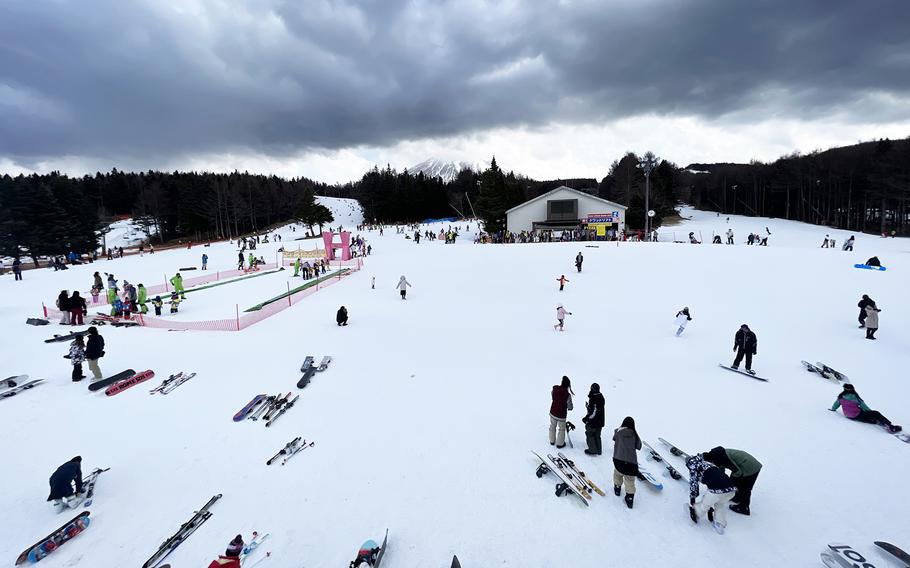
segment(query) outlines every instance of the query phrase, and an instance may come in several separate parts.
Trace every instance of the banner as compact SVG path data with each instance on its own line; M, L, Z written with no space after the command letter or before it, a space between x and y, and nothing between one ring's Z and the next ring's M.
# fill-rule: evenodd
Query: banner
M322 259L326 258L326 251L321 249L315 249L313 250L287 250L283 251L283 258L287 259L291 259L302 258L300 259L313 258Z

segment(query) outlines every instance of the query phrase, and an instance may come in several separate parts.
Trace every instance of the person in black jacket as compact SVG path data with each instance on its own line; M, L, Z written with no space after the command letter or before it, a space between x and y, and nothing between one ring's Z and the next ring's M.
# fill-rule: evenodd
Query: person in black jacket
M88 366L93 375L93 380L98 380L104 378L98 364L98 360L105 355L104 350L105 343L103 338L98 332L97 327L93 326L87 330L88 338L85 353L85 357L88 362Z
M346 326L348 321L348 313L345 307L341 306L337 312L336 317L336 321L338 326Z
M864 294L860 301L857 305L860 311L858 318L859 324L859 328L864 328L867 315L866 308L868 306L877 307L875 301L870 298L869 296Z
M604 415L605 411L605 400L602 394L598 383L592 383L588 397L588 401L586 405L587 414L582 420L585 425L585 431L587 444L588 448L584 452L589 455L602 455L602 444L601 433L605 423Z
M733 350L737 353L732 366L734 370L738 369L740 363L745 355L746 371L752 374L756 374L751 368L752 360L752 356L757 354L757 337L746 324L742 324L740 328L735 334Z
M58 296L56 303L58 309L62 314L60 324L63 325L68 325L70 322L70 310L69 305L70 301L69 294L66 290L62 290Z
M69 461L59 466L49 479L50 489L50 494L46 501L53 501L55 505L59 505L69 504L74 496L82 492L82 485L81 456L76 456ZM75 493L73 488L75 482Z
M84 297L83 299L78 291L74 291L71 297L70 297L68 305L70 313L70 325L84 325L84 316L87 312L87 307Z

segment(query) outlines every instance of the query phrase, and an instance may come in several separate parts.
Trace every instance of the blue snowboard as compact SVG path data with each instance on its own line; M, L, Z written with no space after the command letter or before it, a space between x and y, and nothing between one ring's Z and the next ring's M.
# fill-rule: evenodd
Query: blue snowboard
M854 267L857 268L873 270L884 271L886 270L886 267L882 266L872 266L864 264L855 264Z

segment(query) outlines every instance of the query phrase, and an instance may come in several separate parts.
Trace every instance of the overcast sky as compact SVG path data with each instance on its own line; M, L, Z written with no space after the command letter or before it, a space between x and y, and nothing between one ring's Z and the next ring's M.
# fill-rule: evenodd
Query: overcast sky
M651 150L673 162L770 160L795 150L807 151L882 137L910 137L910 0L627 0L607 1L537 0L486 2L471 0L1 0L0 5L0 172L60 170L74 174L103 170L191 169L225 171L238 169L336 182L357 179L374 164L403 168L430 157L478 163L495 154L502 167L538 178L601 177L623 152Z

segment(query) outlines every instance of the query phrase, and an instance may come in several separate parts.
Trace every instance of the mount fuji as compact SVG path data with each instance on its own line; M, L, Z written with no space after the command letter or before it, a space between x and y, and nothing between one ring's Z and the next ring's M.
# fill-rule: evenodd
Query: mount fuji
M466 169L476 169L475 165L465 162L446 161L434 158L430 158L409 168L408 171L413 174L421 172L428 177L441 177L445 183L453 181L461 170Z

